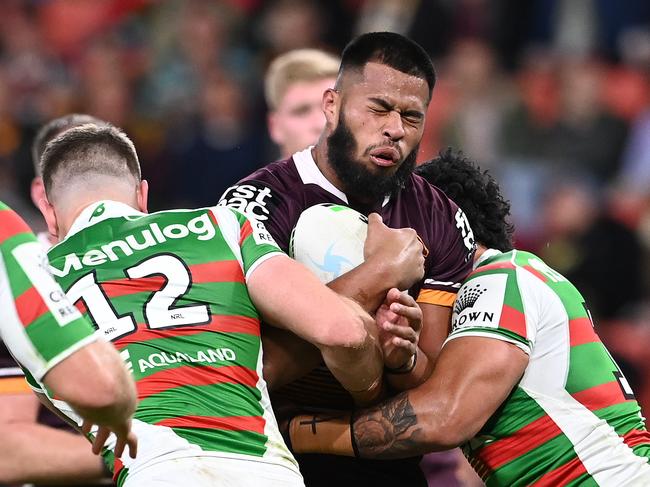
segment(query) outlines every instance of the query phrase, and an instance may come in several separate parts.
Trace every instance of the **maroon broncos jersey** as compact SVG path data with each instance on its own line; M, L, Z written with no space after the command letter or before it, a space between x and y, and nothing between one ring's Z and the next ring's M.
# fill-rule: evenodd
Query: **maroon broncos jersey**
M409 227L415 229L428 251L425 261L425 276L408 292L420 302L451 307L462 282L471 271L475 245L473 235L465 215L443 192L413 173L407 181L405 187L394 195L385 199L382 205L373 210L380 213L386 225L393 228ZM340 204L353 207L346 196L324 177L315 163L310 148L295 154L291 158L265 166L226 190L219 203L253 215L263 222L281 248L287 253L292 231L301 213L313 205L324 203ZM318 486L321 478L326 479L329 486L337 481L343 485L393 485L396 480L403 485L426 485L418 465L419 459L406 459L398 461L371 461L321 455L297 455L307 486ZM305 377L276 391L271 401L288 400L299 406L311 410L350 410L353 406L352 399L323 364ZM336 472L337 478L331 476Z
M375 211L380 213L386 225L393 228L412 228L417 232L427 249L424 279L408 291L419 302L451 307L461 283L471 271L474 248L474 239L465 215L446 195L419 176L412 174L401 191L384 201ZM226 190L219 203L253 215L263 222L281 248L288 253L292 231L301 213L315 204L332 203L351 206L346 196L323 176L314 161L309 148L285 160L265 166ZM352 399L323 365L304 378L277 392L303 407L347 410L353 405Z

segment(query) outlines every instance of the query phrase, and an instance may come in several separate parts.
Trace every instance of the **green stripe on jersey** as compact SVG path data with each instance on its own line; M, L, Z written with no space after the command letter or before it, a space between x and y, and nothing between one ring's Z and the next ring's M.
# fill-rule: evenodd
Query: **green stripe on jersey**
M93 335L95 331L85 319L79 318L66 324L63 329L58 323L52 313L48 311L35 320L25 328L29 338L45 361L48 362L79 342L89 336Z
M239 416L263 416L263 410L260 404L261 394L256 388L230 383L199 386L193 386L185 385L173 388L144 399L139 402L138 409L134 417L150 424L155 424L165 419L183 416L212 416L216 417ZM189 396L192 400L188 401Z
M572 394L615 380L614 373L617 369L601 342L591 342L571 347L570 352L570 366L566 384L566 391ZM590 373L583 373L588 370Z
M174 427L173 430L176 434L183 438L207 451L218 451L230 453L237 453L259 457L263 456L266 450L265 444L268 438L265 435L250 431L234 431L196 428L182 428ZM218 445L218 449L214 450L216 445Z
M222 333L210 331L206 331L191 335L180 335L158 338L138 343L132 343L127 346L130 360L133 366L134 375L137 380L145 378L160 371L173 369L190 365L213 366L225 366L240 365L255 372L261 345L259 337L241 333ZM223 348L228 348L233 350L236 356L235 360L220 360L214 351Z

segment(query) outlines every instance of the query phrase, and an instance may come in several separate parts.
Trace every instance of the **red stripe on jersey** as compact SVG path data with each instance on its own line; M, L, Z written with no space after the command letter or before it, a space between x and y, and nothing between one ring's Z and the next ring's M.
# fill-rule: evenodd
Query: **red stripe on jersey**
M514 269L517 267L510 262L500 262L491 264L478 267L472 274L473 275L487 271L502 269Z
M215 226L218 226L218 222L215 215L212 210L209 210L208 213L209 217Z
M225 260L193 265L189 266L192 282L197 284L204 283L227 282L245 282L244 276L238 261L236 260ZM101 286L108 298L113 298L140 292L153 292L161 290L166 282L165 278L159 275L134 279L126 278L102 282Z
M49 310L47 306L38 292L33 286L16 298L15 303L18 316L24 327L28 326Z
M525 269L538 278L543 282L546 282L549 278L536 269L531 266L524 266L524 270Z
M573 393L572 397L589 409L590 411L594 411L625 402L629 400L624 397L620 384L615 379L613 381L596 386L590 388L579 392Z
M101 285L102 289L109 299L141 292L154 292L159 290L164 286L166 279L161 276L157 275L155 276L132 279L130 278L119 279L102 282Z
M152 329L143 323L138 323L136 331L117 340L114 344L120 349L127 345L134 343L140 343L156 339L183 336L188 336L206 332L239 333L260 336L260 321L255 318L241 316L219 315L212 315L210 323L198 326L194 326L182 325L165 329Z
M184 428L198 428L213 429L233 431L252 431L260 434L264 434L265 420L262 416L242 416L220 417L196 416L182 416L178 417L166 419L155 424L162 426Z
M504 304L503 306L499 324L499 327L505 329L509 330L524 338L527 338L526 325L525 317L523 313L510 306Z
M141 400L158 393L174 388L187 385L194 386L200 386L225 383L246 385L244 386L255 387L259 379L256 371L240 366L224 366L218 367L189 365L159 371L137 381L138 400ZM178 360L174 353L164 353L170 359Z
M25 222L15 213L11 210L0 210L0 245L6 240L16 235L23 233L31 232L31 230Z
M586 469L579 458L575 457L564 465L552 471L545 474L531 485L537 487L558 487L566 485L587 472Z
M560 429L547 414L523 427L508 437L492 442L478 452L478 459L488 468L493 471L556 437L562 433Z
M247 237L249 237L252 233L253 232L250 221L246 220L244 224L242 226L240 232L240 238L239 243L240 247L242 246Z
M587 343L598 342L600 341L593 327L590 319L586 317L582 317L569 320L570 345L571 347Z
M114 456L114 460L113 475L112 479L116 484L119 474L124 467L123 463L121 462L120 458Z
M634 429L627 433L623 436L623 440L626 445L631 448L643 444L650 444L650 432L643 430L638 430Z
M81 299L79 299L75 304L80 313L85 314L89 311L88 310L83 300Z
M224 260L189 266L193 283L231 282L236 282L245 283L245 278L241 266L237 260Z

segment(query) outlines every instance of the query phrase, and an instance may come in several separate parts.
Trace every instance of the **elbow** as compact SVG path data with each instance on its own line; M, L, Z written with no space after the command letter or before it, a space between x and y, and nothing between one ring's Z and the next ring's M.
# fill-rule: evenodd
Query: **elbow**
M316 338L318 343L314 343L319 349L328 348L362 349L366 346L370 338L370 335L362 318L357 316L342 320L330 320L327 326L322 327L320 335Z
M473 435L468 429L457 409L452 408L447 410L442 410L433 417L419 419L428 426L423 433L423 442L425 443L427 452L440 451L452 449L461 445L470 439Z

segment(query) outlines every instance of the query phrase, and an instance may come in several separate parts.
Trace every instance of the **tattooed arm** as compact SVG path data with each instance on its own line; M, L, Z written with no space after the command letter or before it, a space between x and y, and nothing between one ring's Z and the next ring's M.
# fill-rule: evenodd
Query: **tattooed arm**
M352 418L323 419L305 415L294 418L290 425L290 439L295 453L324 453L382 459L403 458L456 447L473 437L507 397L520 379L528 362L528 355L512 344L491 338L468 336L450 341L444 346L432 375L425 383L415 389L402 393L375 407L357 411Z

